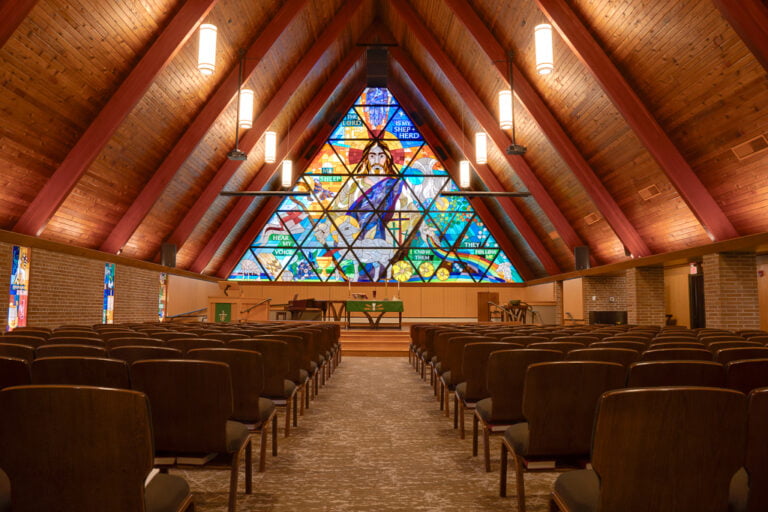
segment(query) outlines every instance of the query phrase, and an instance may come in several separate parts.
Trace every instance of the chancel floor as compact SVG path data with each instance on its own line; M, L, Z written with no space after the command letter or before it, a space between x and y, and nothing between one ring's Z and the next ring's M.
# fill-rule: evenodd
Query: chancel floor
M507 498L498 497L499 439L492 438L492 473L485 473L481 457L471 456L471 421L468 414L469 435L461 441L452 421L444 416L433 396L430 386L420 379L404 357L346 357L287 439L281 436L278 457L268 456L266 473L255 472L258 459L254 459L254 493L245 496L242 471L238 496L238 510L242 512L315 510L322 511L436 511L451 512L517 510L514 488L514 474L510 472ZM197 512L227 511L228 471L200 470L182 472L191 484ZM526 474L527 511L545 512L556 473Z

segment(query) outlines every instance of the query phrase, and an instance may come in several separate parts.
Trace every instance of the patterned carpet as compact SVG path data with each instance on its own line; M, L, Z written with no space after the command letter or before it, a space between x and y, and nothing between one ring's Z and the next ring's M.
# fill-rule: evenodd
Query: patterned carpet
M485 473L481 457L471 457L471 431L466 440L460 440L451 420L442 415L429 386L419 379L404 357L347 357L288 438L280 437L278 457L268 456L266 473L254 472L254 494L245 496L242 473L238 495L238 510L242 512L259 511L437 511L448 512L517 510L514 494L514 475L510 470L507 499L498 497L499 440L492 438L493 473ZM229 471L200 470L183 472L193 490L196 510L202 512L226 511ZM527 511L532 512L548 511L547 502L556 473L526 475Z

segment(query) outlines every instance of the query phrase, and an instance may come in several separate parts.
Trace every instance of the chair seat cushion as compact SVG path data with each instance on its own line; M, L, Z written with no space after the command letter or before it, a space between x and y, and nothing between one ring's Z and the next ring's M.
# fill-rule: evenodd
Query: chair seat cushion
M10 512L11 494L11 490L10 481L8 477L5 472L0 469L0 512Z
M489 424L505 424L503 423L512 424L521 421L521 418L505 416L494 410L493 405L492 398L485 398L477 402L475 409L484 423Z
M599 500L599 479L596 473L591 470L574 470L560 475L556 480L554 486L554 492L558 497L567 507L570 512L594 512L598 510Z
M235 421L226 421L226 444L228 453L233 453L238 450L249 437L249 431L245 424Z
M516 454L524 456L528 454L530 437L529 424L526 422L515 424L506 429L504 433L504 438L512 447Z
M453 387L451 381L451 371L450 370L443 372L440 376L442 382L447 386L451 388Z
M749 477L747 471L742 467L733 477L730 484L729 501L729 512L746 512L748 503L749 485Z
M275 410L275 406L274 402L270 399L262 397L259 397L259 419L262 424L272 415Z
M463 382L456 385L455 391L458 397L463 400L465 399L466 394L467 382Z
M145 498L146 512L176 512L190 494L190 488L185 479L179 476L163 473L159 473L153 477L145 489Z

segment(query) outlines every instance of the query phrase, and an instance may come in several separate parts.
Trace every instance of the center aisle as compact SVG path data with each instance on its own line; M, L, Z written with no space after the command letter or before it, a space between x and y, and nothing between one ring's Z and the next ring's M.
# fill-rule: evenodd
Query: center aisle
M493 472L485 474L481 457L471 457L471 431L466 440L460 440L452 422L442 414L429 386L422 381L409 365L406 357L347 357L287 439L280 436L280 456L268 456L265 474L254 472L254 494L247 497L243 492L242 474L238 496L238 510L243 512L316 510L325 511L482 511L517 510L515 497L498 498L498 439L492 439ZM193 471L184 473L192 488L197 512L226 511L228 481L228 471ZM526 477L528 512L545 512L555 474L538 475ZM509 474L509 489L514 491L514 474Z

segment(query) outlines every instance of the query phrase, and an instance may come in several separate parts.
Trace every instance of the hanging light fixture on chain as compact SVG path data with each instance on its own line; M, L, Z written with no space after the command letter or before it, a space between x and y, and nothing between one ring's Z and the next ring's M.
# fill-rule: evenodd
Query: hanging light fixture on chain
M487 163L487 134L484 132L475 132L475 160L476 164L482 165Z
M521 155L528 151L526 147L516 143L514 118L513 93L514 89L513 80L513 52L510 51L507 58L508 70L508 77L509 89L501 90L498 95L499 99L499 122L502 129L511 129L511 144L507 149L507 154L512 155Z
M540 24L535 26L534 32L536 63L536 69L538 73L543 75L552 73L554 69L552 37L552 28L550 24Z
M264 157L266 163L274 163L276 160L276 140L277 134L273 131L266 131L265 134L265 140Z
M470 185L470 165L469 161L465 160L461 160L459 170L459 184L461 188L468 188Z
M231 160L236 160L243 161L247 159L247 154L239 149L239 139L241 104L242 91L241 87L243 79L243 71L244 51L240 50L240 57L237 90L236 119L235 128L235 148L227 154L227 158Z
M212 75L215 70L216 44L217 34L217 26L210 24L202 24L199 29L198 65L199 71L204 75Z

